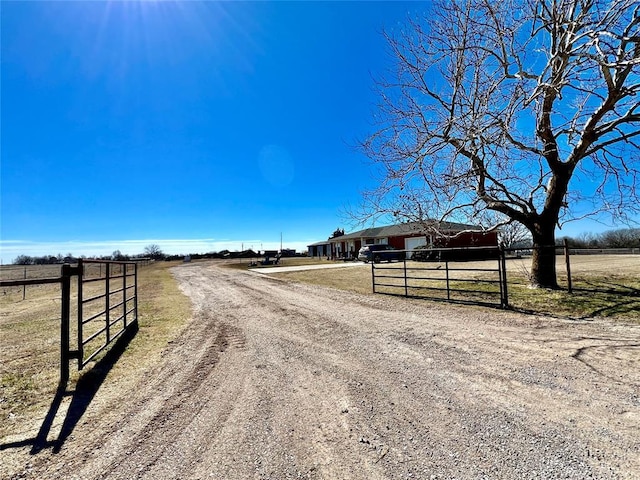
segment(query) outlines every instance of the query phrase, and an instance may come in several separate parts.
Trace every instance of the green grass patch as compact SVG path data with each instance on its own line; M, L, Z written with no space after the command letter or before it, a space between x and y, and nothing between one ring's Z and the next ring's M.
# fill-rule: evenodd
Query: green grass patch
M556 290L537 289L531 288L524 281L516 283L509 282L509 303L513 308L538 314L586 319L597 317L605 317L632 321L640 324L640 281L636 278L604 276L590 276L586 278L573 278L573 290L570 294L566 289ZM560 283L566 285L566 279Z

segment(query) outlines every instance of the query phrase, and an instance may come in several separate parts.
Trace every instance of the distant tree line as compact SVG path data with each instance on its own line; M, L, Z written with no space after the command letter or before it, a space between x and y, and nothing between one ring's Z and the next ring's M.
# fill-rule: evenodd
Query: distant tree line
M219 259L242 258L254 258L260 256L260 254L250 249L249 250L239 251L235 251L223 250L219 252L198 253L188 254L192 260L207 259ZM172 255L165 255L164 259L168 261L182 260L185 256L184 254L174 254Z
M111 255L95 256L90 258L103 260L128 261L140 259L144 258L148 259L172 261L173 260L181 260L185 258L185 254L165 254L158 245L152 244L145 247L143 254L133 255L122 254L120 250L115 250ZM20 255L14 259L13 264L20 265L38 265L72 263L76 263L79 258L86 259L86 256L75 257L70 253L65 256L59 254L56 256L38 256ZM223 250L219 252L197 253L193 253L188 255L192 260L205 259L256 258L263 255L250 249L246 250L236 251ZM285 257L290 256L298 256L295 250L287 249L283 249L281 255ZM277 252L273 251L272 255L275 256Z
M13 263L17 265L40 265L59 264L67 262L72 263L78 260L70 254L63 256L59 253L57 256L47 255L42 256L38 256L20 255L14 259Z
M20 265L47 265L69 263L77 263L79 259L85 259L90 258L85 255L82 255L77 257L71 254L64 256L59 254L56 256L48 256L50 255L38 256L20 255L14 259L13 264ZM149 258L142 255L122 255L119 251L115 251L112 255L92 256L91 259L127 261L142 258Z
M197 253L193 253L188 255L192 260L207 259L248 259L269 256L275 256L278 254L278 250L266 250L262 252L257 252L251 249L240 251L235 251L223 250L219 252ZM291 249L284 249L279 253L283 257L289 257L306 256L306 252L299 253ZM177 254L175 255L165 255L164 259L168 261L182 260L185 256L184 254Z
M20 255L14 259L13 264L20 265L44 265L70 263L77 263L78 259L84 259L88 258L85 254L77 257L70 253L65 256L59 254L55 256L50 255L38 256ZM158 245L152 244L147 246L142 254L132 255L122 254L120 250L115 250L111 255L93 256L89 258L103 260L127 261L145 258L151 258L155 260L164 260L166 256Z
M610 248L640 248L640 228L628 228L611 230L596 234L588 232L583 233L575 237L567 236L556 238L556 246L563 246L565 239L570 248L584 249L593 248L605 249ZM501 228L500 233L500 241L508 248L531 248L532 244L531 238L527 231L521 225L514 223Z
M557 242L560 246L566 238L569 248L640 248L640 228L629 228L625 229L620 229L612 230L597 234L589 233L583 233L576 237L561 237Z

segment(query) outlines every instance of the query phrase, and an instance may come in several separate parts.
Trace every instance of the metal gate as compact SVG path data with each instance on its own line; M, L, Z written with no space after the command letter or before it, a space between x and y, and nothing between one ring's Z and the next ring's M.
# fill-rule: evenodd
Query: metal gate
M397 263L380 264L371 263L372 283L373 293L381 293L434 300L485 305L495 305L505 308L509 307L507 284L507 279L504 249L495 247L470 247L468 248L434 248L420 251L423 256L419 261L411 261L406 258L408 252L399 251L402 255ZM488 265L469 265L468 261L491 260ZM490 266L494 262L495 267Z
M138 276L138 262L128 261L85 260L80 259L77 266L69 264L62 264L60 277L13 280L0 280L0 287L38 285L59 283L61 287L60 344L61 361L60 366L60 386L66 385L69 379L69 369L71 360L78 359L78 371L83 368L125 332L132 328L138 329L138 298L137 294ZM77 323L71 323L72 309L72 280L74 276L78 276L77 285ZM71 347L71 336L77 330L77 347L74 351Z
M78 265L78 310L77 341L78 349L76 354L79 370L83 368L129 328L137 326L138 315L137 296L137 262L91 260L80 260Z

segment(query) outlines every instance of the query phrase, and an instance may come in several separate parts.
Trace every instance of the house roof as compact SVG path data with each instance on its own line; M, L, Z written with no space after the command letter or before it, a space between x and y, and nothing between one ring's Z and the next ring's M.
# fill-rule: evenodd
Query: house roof
M309 245L307 245L307 247L320 246L326 245L330 245L330 241L328 240L324 241L317 242Z
M429 229L424 223L416 222L405 223L379 227L374 227L365 229L329 239L329 242L334 241L341 241L362 238L382 238L407 235L418 235L428 233ZM440 222L437 230L449 232L458 232L466 230L478 231L482 231L481 227L472 225L449 222Z

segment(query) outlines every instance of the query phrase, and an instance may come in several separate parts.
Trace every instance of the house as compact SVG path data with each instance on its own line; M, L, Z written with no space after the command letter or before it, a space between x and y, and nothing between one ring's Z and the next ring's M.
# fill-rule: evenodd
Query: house
M325 242L319 242L308 247L311 253L311 247L329 244L330 257L348 259L357 257L359 249L364 245L371 244L387 244L401 250L412 250L418 247L427 245L437 248L492 247L498 247L498 231L487 232L477 226L447 222L440 222L437 229L428 229L424 224L417 222L412 222L379 227L374 227L331 238Z
M313 257L331 257L331 243L328 241L321 241L307 246L308 252L308 256Z

